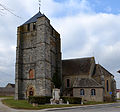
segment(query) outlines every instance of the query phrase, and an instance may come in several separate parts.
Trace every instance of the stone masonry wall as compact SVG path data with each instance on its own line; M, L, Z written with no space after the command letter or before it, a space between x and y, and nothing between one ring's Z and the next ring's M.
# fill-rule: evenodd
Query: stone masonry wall
M73 96L76 97L80 97L84 100L82 101L86 100L87 101L92 101L103 102L103 88L84 88L85 95L81 96L80 93L80 89L84 89L82 88L73 88ZM91 89L95 89L96 91L96 95L94 96L91 95Z
M15 83L16 81L15 88L15 99L25 99L28 97L27 95L29 87L33 87L34 93L34 95L41 96L51 96L51 82L53 74L57 71L61 71L61 55L60 40L60 36L53 28L50 24L50 22L48 18L44 16L39 18L38 19L36 23L36 30L34 30L32 29L33 23L30 24L30 31L27 31L27 25L25 25L18 27L17 38L16 58L16 74ZM32 79L30 79L30 72L32 75ZM61 75L61 72L59 72L59 75Z

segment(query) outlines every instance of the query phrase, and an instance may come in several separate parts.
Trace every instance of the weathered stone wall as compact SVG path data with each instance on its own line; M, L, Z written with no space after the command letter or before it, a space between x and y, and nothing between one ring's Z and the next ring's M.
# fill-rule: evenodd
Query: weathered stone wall
M53 74L57 71L61 71L61 54L60 41L60 37L59 33L56 32L50 24L50 22L48 18L44 16L43 16L39 18L38 19L36 23L36 30L33 30L33 23L30 24L30 31L27 31L27 25L25 25L18 27L17 40L16 59L16 76L15 95L15 99L25 99L28 97L27 95L28 91L27 93L29 87L33 87L34 91L34 95L41 96L51 96L51 82ZM31 70L32 71L31 76L32 74L32 79L30 79L30 75L29 71ZM61 75L61 72L59 72L59 75Z
M83 100L84 102L84 100L88 101L92 101L103 102L103 88L73 88L73 96L76 97L81 97ZM96 91L96 95L92 96L91 93L91 89L95 89ZM84 95L80 95L80 89L84 89Z
M106 101L107 98L109 101L115 101L116 99L116 81L114 80L114 76L101 66L99 65L97 65L96 68L97 71L96 72L94 76L93 74L93 78L99 83L103 85L104 89L103 95ZM107 89L107 80L108 82L108 92ZM112 93L112 94L109 93L113 92Z
M91 65L89 73L89 78L91 78L93 74L95 67L96 63L95 65L95 60L93 56L91 59Z
M116 82L113 78L111 82L111 87L112 97L112 101L116 101L117 99L117 94L116 89L117 91L116 86Z
M63 88L63 95L66 95L66 90L68 89L67 86L67 79L71 80L70 81L70 87L68 88L73 88L74 81L77 79L86 78L90 78L88 77L90 76L86 75L82 74L84 75L76 75L68 76L64 76L62 82L63 86L62 84ZM69 94L72 92L70 90L70 93L67 92L67 94Z

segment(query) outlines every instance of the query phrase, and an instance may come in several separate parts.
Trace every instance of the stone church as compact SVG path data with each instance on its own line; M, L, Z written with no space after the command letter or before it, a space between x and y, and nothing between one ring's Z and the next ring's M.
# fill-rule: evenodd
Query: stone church
M63 60L62 63L62 69L63 87L62 85L63 91L62 90L63 96L68 96L81 97L83 100L88 101L96 101L100 102L107 101L115 101L116 99L116 80L115 82L114 77L112 74L99 64L96 64L95 61L94 57L89 57L89 58L71 59L67 60Z
M116 83L113 75L100 65L95 63L95 61L94 57L84 58L75 59L63 60L61 58L61 45L60 34L51 26L50 21L45 15L40 12L39 12L31 18L22 25L18 27L17 32L17 39L16 56L15 89L15 98L16 100L21 99L27 99L29 95L30 96L51 96L52 94L52 90L53 86L52 83L52 79L54 74L57 73L59 77L62 82L61 89L61 95L66 96L78 97L82 97L83 100L90 101L96 101L115 100L116 96L115 94L116 88Z

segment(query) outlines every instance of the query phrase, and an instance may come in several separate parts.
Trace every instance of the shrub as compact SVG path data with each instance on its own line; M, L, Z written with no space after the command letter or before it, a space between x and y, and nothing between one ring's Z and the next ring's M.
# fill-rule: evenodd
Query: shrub
M62 100L63 98L63 102L66 103L67 103L68 100L70 104L81 104L81 102L82 98L76 97L61 97Z
M41 104L50 103L50 101L51 97L47 96L29 96L28 101L28 102L32 104L33 103Z
M111 96L105 96L104 98L104 102L112 102L112 100Z

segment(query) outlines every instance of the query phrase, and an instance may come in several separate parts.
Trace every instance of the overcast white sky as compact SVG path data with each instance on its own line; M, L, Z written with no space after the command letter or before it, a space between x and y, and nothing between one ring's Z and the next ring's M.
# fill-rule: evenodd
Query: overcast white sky
M120 1L116 0L63 0L42 0L42 3L41 12L45 14L51 21L51 23L56 30L61 34L62 44L62 49L63 59L70 58L76 58L89 57L94 56L96 60L96 63L98 63L105 67L108 70L114 75L117 82L117 88L120 88L120 76L117 72L120 68L120 32L120 10L118 5ZM9 82L14 83L15 73L14 74L15 68L16 43L17 35L17 26L20 26L22 24L38 12L38 1L36 0L24 0L26 1L18 0L1 0L0 3L4 5L17 15L21 17L22 18L18 18L6 11L0 11L0 86L4 86ZM1 5L0 9L2 9Z

